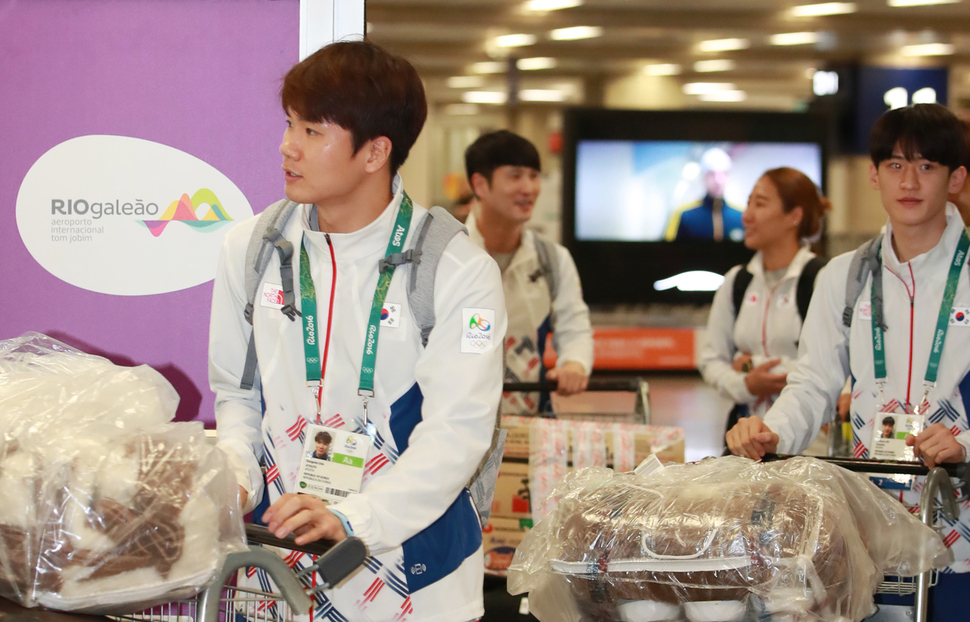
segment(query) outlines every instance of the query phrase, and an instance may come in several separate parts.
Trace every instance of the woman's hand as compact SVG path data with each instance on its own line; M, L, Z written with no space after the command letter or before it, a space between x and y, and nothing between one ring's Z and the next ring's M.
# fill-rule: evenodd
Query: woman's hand
M753 368L745 377L745 383L750 393L757 396L766 396L778 394L785 387L787 380L787 373L779 374L772 373L771 370L780 362L780 358L774 358Z

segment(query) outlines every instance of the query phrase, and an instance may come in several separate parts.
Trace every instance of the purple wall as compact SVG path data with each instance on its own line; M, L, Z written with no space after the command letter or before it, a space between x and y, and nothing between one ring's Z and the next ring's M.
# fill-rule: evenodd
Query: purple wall
M291 0L0 0L0 205L0 340L36 330L121 364L149 364L165 375L182 396L178 418L212 421L213 398L207 384L207 346L211 283L169 294L150 296L113 296L89 292L67 284L45 271L28 253L18 233L15 211L18 189L32 163L54 146L77 135L102 134L131 136L169 145L208 162L237 184L256 213L283 196L279 149L284 123L277 96L281 78L298 57L299 1Z

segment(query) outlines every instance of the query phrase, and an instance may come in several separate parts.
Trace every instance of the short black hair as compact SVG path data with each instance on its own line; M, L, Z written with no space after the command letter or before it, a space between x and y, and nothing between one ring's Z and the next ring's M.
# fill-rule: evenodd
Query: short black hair
M939 104L915 104L910 106L888 111L878 118L870 134L869 151L872 162L878 167L881 162L890 159L897 143L907 161L922 158L945 166L951 172L964 164L964 129L959 119L947 108Z
M540 157L538 151L531 141L508 130L498 130L481 135L465 150L465 163L467 176L470 183L473 173L480 173L490 184L495 169L505 165L529 167L541 172Z
M427 102L422 82L415 68L405 59L390 53L375 44L364 41L344 41L330 44L320 49L290 69L284 79L280 94L282 106L285 112L293 111L306 121L314 123L329 121L351 132L355 155L368 140L383 136L391 140L390 171L393 176L404 162L421 131L427 116Z
M882 421L882 425L895 425L895 419L890 416L886 416Z
M322 442L328 445L332 443L332 436L327 431L321 431L316 434L315 438L315 442Z

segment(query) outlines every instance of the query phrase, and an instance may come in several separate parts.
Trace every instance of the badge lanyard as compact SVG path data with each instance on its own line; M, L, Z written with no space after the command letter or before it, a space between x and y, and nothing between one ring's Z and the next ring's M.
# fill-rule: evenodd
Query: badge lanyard
M919 416L929 407L928 396L931 389L935 386L941 357L960 274L970 246L970 238L964 230L950 265L935 331L924 382L925 393L913 412ZM882 395L883 405L885 405L884 387L887 375L884 335L883 331L881 261L873 275L871 291L872 311L872 336L875 379Z
M362 396L365 428L372 439L376 433L376 427L370 421L368 415L368 400L374 397L374 379L377 348L382 310L393 274L395 265L389 262L380 273L375 291L365 338L358 395ZM300 268L300 279L307 386L316 392L322 391L322 366L319 351L315 287L310 273L309 260L305 245L301 241ZM413 204L407 193L403 193L402 200L387 247L385 258L401 252L410 226ZM318 398L318 410L322 407Z

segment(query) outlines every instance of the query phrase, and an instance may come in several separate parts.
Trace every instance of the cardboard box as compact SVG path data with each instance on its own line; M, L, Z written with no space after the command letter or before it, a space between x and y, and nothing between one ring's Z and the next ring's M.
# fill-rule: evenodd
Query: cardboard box
M532 528L532 519L518 519L497 517L493 516L483 530L483 543L485 566L490 571L502 571L507 570L511 563L516 548L521 542L526 533Z
M581 421L575 420L544 419L543 424L559 426L568 431L570 447L567 459L571 461L575 434L569 430L577 424L592 426L602 431L606 449L606 465L612 466L614 434L618 431L622 434L632 436L634 444L635 466L654 453L663 462L676 462L683 463L685 459L684 433L682 428L636 424L620 424L607 421L597 421L594 414L588 418ZM502 427L508 430L504 454L505 457L529 459L533 425L537 418L516 416L502 416Z
M528 463L503 461L496 482L495 494L492 506L492 516L507 518L531 518L531 511L529 487L529 468Z

